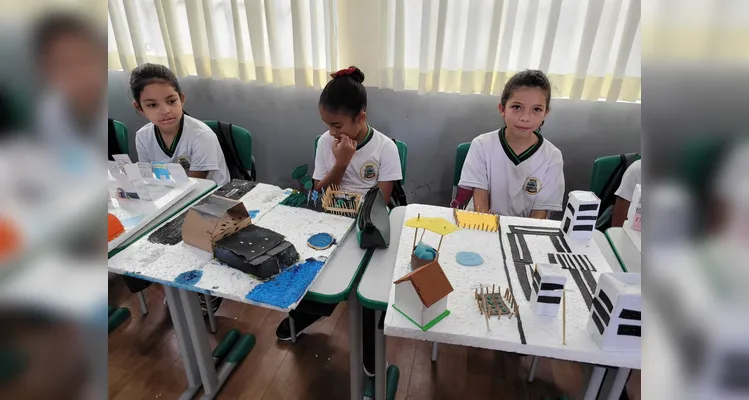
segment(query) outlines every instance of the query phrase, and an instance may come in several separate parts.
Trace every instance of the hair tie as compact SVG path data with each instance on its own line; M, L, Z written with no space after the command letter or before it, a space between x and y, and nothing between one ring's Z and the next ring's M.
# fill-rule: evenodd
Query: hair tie
M334 78L344 76L349 76L356 72L356 67L351 67L344 69L342 69L334 73L330 74L331 78Z

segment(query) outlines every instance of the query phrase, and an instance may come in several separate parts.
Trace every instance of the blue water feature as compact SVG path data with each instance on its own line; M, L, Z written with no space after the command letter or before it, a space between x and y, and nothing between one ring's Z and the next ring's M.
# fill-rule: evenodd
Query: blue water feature
M258 302L282 308L286 308L300 299L324 264L325 262L310 258L303 262L296 264L270 280L262 283L257 286L245 296L247 300Z
M256 217L260 212L260 210L249 210L248 213L250 217L250 218L255 219Z
M460 265L467 266L477 266L483 264L483 258L478 254L474 252L458 252L456 256L456 260Z
M325 233L317 233L308 239L307 243L315 248L320 248L324 249L329 247L335 243L335 240L331 234Z
M413 254L419 258L425 260L433 260L436 258L437 252L432 246L422 243L424 242L419 242L414 250Z
M202 278L203 272L202 270L194 270L186 272L181 274L173 280L178 284L191 286L196 284Z

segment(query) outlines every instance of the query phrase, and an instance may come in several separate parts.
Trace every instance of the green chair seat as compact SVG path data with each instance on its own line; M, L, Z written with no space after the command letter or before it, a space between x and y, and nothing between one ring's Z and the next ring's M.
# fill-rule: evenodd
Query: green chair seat
M129 154L129 150L128 131L126 127L122 122L113 119L113 125L114 125L117 142L120 149L123 154Z
M591 176L590 191L593 192L600 198L608 180L620 163L621 159L620 155L611 155L597 158L594 162ZM628 159L634 157L634 161L641 159L641 155L636 153L627 153L625 155Z
M466 142L458 145L456 153L455 166L454 171L453 182L453 186L458 186L460 179L463 166L468 152L470 148L471 142Z

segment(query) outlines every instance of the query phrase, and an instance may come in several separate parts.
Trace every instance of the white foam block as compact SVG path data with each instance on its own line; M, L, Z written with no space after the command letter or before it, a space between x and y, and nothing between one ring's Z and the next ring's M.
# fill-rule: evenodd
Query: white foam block
M562 294L564 290L567 279L567 277L563 269L557 264L538 263L533 266L534 270L531 298L531 306L536 314L552 316L556 316L560 308ZM537 301L540 295L543 298L552 298L556 300L556 303L542 302ZM544 284L560 285L561 288L550 290L544 290ZM539 274L536 279L536 272Z
M506 351L602 365L640 369L640 353L608 353L601 350L588 331L587 326L589 310L579 291L568 275L567 310L567 345L562 345L562 323L561 314L554 317L535 315L521 289L512 259L507 235L510 225L541 227L560 229L558 221L508 217L500 217L501 233L470 230L460 230L444 237L439 257L440 263L455 290L448 296L447 307L451 314L425 332L409 321L392 308L395 290L391 290L388 311L385 321L385 331L386 335ZM490 321L490 332L486 328L485 318L479 313L473 290L481 284L499 285L502 293L509 286L502 251L504 245L510 280L519 309L524 333L527 344L522 344L516 318L503 317L499 320L494 316ZM415 229L403 226L400 243L390 243L399 246L393 274L393 281L410 271L410 254ZM594 242L568 243L574 253L587 254L598 272L611 272L610 268ZM441 217L454 222L452 208L418 205L407 205L405 220L416 216ZM528 246L531 254L538 262L548 262L548 252L555 251L548 237L527 235ZM457 264L455 257L458 251L472 251L481 255L485 261L482 265L468 268ZM426 231L423 242L438 247L439 235ZM525 268L529 277L532 270L530 266ZM499 234L503 238L500 245Z
M568 196L568 203L564 210L564 215L562 219L562 229L567 237L577 240L590 240L592 235L600 205L600 200L593 192L587 191L571 191Z
M588 328L592 336L604 351L640 352L641 344L641 317L642 307L640 277L640 273L605 273L600 276L594 301L595 305L590 313L591 317L588 322Z
M212 254L181 242L175 245L165 245L150 242L146 236L131 245L125 250L111 258L108 263L110 271L122 274L135 273L165 284L173 284L174 279L182 273L194 270L203 270L202 278L192 287L197 291L210 291L216 296L281 311L288 311L295 308L298 302L291 305L287 308L282 308L247 300L246 295L261 282L249 275L233 268L227 267L213 258ZM290 188L285 190L275 186L260 183L241 199L248 211L254 213L253 223L285 235L287 240L293 244L300 255L300 260L312 257L330 258L338 247L337 245L323 251L316 251L308 247L306 243L308 238L315 233L327 232L335 236L339 242L344 239L354 219L309 210L278 205L290 192Z

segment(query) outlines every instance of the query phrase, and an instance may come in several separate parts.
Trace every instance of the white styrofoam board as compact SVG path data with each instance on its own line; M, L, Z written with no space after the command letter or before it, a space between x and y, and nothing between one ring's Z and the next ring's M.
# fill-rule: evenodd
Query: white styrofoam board
M485 232L463 229L444 237L439 257L440 263L455 290L449 295L447 308L452 313L427 331L423 331L393 309L394 290L391 290L388 311L385 322L385 331L387 335L520 353L617 367L640 368L640 353L619 353L602 351L587 330L589 311L572 278L568 277L566 323L567 345L562 345L562 311L555 317L537 315L533 312L520 287L506 235L509 224L528 226L559 227L560 222L556 221L509 217L501 217L500 221L512 288L520 310L521 319L527 343L521 344L516 318L496 320L496 316L489 321L491 330L487 331L484 317L478 311L473 290L481 284L498 284L503 292L508 285L502 254L497 232ZM415 229L403 226L392 281L410 272L410 253ZM575 254L587 254L598 271L594 276L601 272L610 272L611 268L606 261L594 241L577 242L569 240L569 246ZM419 215L433 217L444 217L452 222L452 209L448 208L422 205L408 205L405 220ZM548 260L547 252L556 252L547 240L533 240L533 236L527 235L528 247L535 260ZM484 258L484 264L476 267L463 267L456 263L455 258L458 251L474 251ZM428 231L424 237L424 241L436 247L439 241L439 235Z
M147 185L149 191L153 200L128 199L112 198L112 192L117 190L117 182L109 178L108 183L110 194L110 200L108 203L108 212L117 217L123 225L126 230L121 235L108 242L108 251L115 249L122 243L148 224L174 204L187 195L196 185L198 181L191 179L181 186L171 187L160 185Z
M238 270L228 267L214 259L211 253L181 242L175 245L166 245L149 242L148 237L143 237L109 260L109 270L121 274L128 274L167 285L178 286L174 281L181 273L196 270L202 270L203 274L200 280L188 289L258 306L284 311L296 308L297 302L286 308L281 308L248 300L246 296L251 290L262 282ZM310 235L321 232L329 232L342 242L354 219L302 209L278 205L290 193L290 189L284 189L274 186L260 183L241 199L249 213L255 211L254 224L284 234L287 240L292 243L300 254L300 262L310 257L317 258L329 258L339 246L334 246L326 250L316 251L307 246L306 242Z

